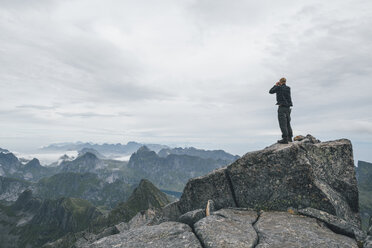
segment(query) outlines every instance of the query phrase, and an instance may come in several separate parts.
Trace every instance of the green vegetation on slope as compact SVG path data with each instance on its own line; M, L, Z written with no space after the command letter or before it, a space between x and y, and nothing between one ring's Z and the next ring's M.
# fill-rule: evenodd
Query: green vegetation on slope
M27 247L27 245L31 245L33 247L39 247L43 244L49 241L55 240L70 232L76 232L84 230L88 227L92 220L102 215L100 211L87 201L82 199L72 198L63 198L55 200L44 200L39 208L35 213L31 221L24 226L15 230L16 233L20 235L19 247Z
M80 198L88 200L96 206L106 206L110 208L114 207L120 202L126 201L132 192L131 186L121 180L117 180L112 183L107 183L100 179L97 174L91 173L83 173L85 174L70 172L65 173L60 173L50 177L41 179L36 185L36 194L45 199L57 199L63 197L67 197Z
M170 202L166 194L162 192L153 185L149 180L143 179L126 202L121 203L108 214L108 216L99 218L94 226L102 228L102 227L109 226L122 222L128 222L132 218L139 212L151 208L160 208L164 206Z

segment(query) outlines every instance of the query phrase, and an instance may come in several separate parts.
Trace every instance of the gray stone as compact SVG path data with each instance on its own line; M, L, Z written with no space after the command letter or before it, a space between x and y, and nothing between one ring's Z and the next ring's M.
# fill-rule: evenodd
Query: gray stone
M201 244L188 225L176 222L165 222L154 226L143 226L138 228L132 229L127 232L122 233L106 237L95 242L86 247L93 248L109 248L113 247L120 248L170 248L178 247L193 248L202 248Z
M183 193L179 202L179 206L182 213L185 213L197 209L205 209L208 201L210 199L214 201L215 208L218 209L226 207L234 207L236 206L233 195L229 180L226 174L226 169L222 168L214 171L204 176L199 177L195 178L189 180L184 189Z
M155 216L150 222L149 224L151 225L155 225L159 224L163 222L170 221L177 221L178 219L182 214L179 208L179 201L175 201L175 202L170 203L163 207Z
M125 222L122 222L114 226L116 227L116 228L119 232L120 233L124 232L129 230L130 228L129 224Z
M148 225L154 219L158 212L158 210L156 209L147 209L149 210L142 211L138 213L128 222L129 228L130 229L137 228L141 226Z
M95 235L95 240L101 239L101 238L112 235L120 233L120 230L115 226L111 226L106 228L101 232Z
M104 237L120 233L120 232L117 227L117 226L106 227L102 232L96 234L84 231L76 234L73 234L73 236L70 236L71 234L65 236L61 239L60 239L55 242L51 243L51 247L55 248L60 247L71 247L76 248L89 247L90 244ZM74 236L75 240L71 238Z
M313 218L306 217L301 215L295 215L284 212L263 212L255 225L255 229L257 230L259 237L259 244L255 247L260 248L285 248L313 247L322 248L357 248L358 246L356 241L349 237L335 233L325 226L324 222L320 222Z
M96 234L85 231L80 231L82 232L74 233L69 233L63 237L53 242L46 243L41 247L45 248L75 248L88 247L90 243L91 243L97 240L98 238Z
M149 210L139 212L138 214L131 219L128 223L122 222L113 226L108 227L97 233L93 233L88 231L88 230L77 233L70 233L66 235L60 239L51 243L45 245L42 247L49 248L65 248L69 247L78 248L88 247L94 242L105 237L120 233L126 232L131 229L146 225L151 221L156 214L157 209L147 209Z
M205 217L206 217L206 211L203 209L199 209L195 210L188 212L184 214L179 217L178 222L181 222L186 224L192 227L196 222Z
M246 222L253 223L257 220L258 216L257 211L247 208L229 208L225 209L221 209L212 213L214 215L218 215L222 217L237 221L241 221Z
M91 234L93 233L86 234L82 237L76 241L75 246L77 248L84 247L88 246L95 241L103 238L109 236L120 233L123 233L128 231L131 229L137 228L148 224L151 222L156 214L157 209L147 209L149 210L142 211L140 212L136 215L127 223L126 222L122 222L114 226L106 228L102 231L97 234Z
M336 216L335 216L323 211L311 208L308 208L304 209L298 210L299 213L304 215L307 216L315 218L322 221L326 223L329 228L337 233L349 236L356 239L358 243L362 243L365 239L367 235L361 230L356 226L351 223L344 220Z
M372 248L372 236L368 236L365 241L363 248Z
M249 248L255 246L258 240L258 237L256 232L252 225L257 219L257 213L254 211L245 211L234 209L223 209L218 211L217 211L195 223L194 227L195 231L205 248L223 248L228 247L241 248L245 247Z
M358 192L353 159L351 141L344 139L319 143L315 138L307 137L301 141L297 141L287 144L275 144L262 150L248 153L227 167L227 174L231 182L237 205L241 207L269 210L285 210L290 207L299 208L311 207L325 211L360 226L360 219L358 211ZM203 183L199 182L199 187L203 189ZM205 185L209 184L208 180L204 180ZM215 200L212 196L208 198Z

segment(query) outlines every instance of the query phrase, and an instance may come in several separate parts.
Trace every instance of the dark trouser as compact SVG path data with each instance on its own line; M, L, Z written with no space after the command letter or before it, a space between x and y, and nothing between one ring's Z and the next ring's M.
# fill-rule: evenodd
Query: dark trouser
M289 138L293 136L291 125L290 126L291 116L290 118L291 111L290 107L280 106L279 105L278 112L278 116L279 124L282 134L282 138L288 139Z

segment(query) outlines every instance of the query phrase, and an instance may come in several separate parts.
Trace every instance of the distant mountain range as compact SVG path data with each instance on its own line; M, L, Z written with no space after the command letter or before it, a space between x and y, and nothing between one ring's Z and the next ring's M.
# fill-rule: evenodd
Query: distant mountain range
M81 142L71 143L57 143L46 146L41 148L41 150L46 151L80 151L84 149L91 149L95 150L101 154L109 157L115 155L130 155L135 152L144 145L148 146L152 150L156 152L160 151L161 149L170 148L166 145L154 144L143 144L136 142L131 141L124 145L119 143L115 144L109 144L105 143L103 144L85 143Z
M260 151L251 152L228 166L189 180L180 199L154 211L148 210L138 213L128 222L127 214L131 212L132 206L139 211L141 204L145 208L166 204L166 197L147 180L143 180L126 203L120 204L106 216L99 216L89 230L67 235L47 245L43 248L130 247L296 247L370 247L372 239L372 225L367 233L360 230L360 221L358 203L358 189L352 152L351 141L344 139L322 143L309 135L302 140L286 145L275 144ZM168 167L166 161L145 146L131 156L128 167L134 166L145 170L151 161L156 162L154 173ZM358 176L361 186L369 190L370 177L364 173L367 165L361 165ZM92 226L107 227L98 231Z
M59 173L49 177L43 178L33 185L34 194L44 199L57 199L63 197L70 197L79 198L87 200L96 206L105 206L108 208L114 208L118 203L126 201L132 192L133 190L132 185L126 183L121 180L117 180L112 183L108 183L99 178L97 174L91 173L80 173L68 172L66 173Z
M13 153L0 153L0 176L20 179L37 183L40 179L47 180L57 180L67 173L77 173L81 174L90 173L96 174L100 184L110 184L120 180L121 184L130 185L134 185L144 178L151 180L155 185L163 190L172 191L175 196L182 191L184 186L189 178L202 175L216 169L235 161L238 157L225 152L221 150L213 151L204 150L193 148L164 148L159 151L159 155L146 146L142 146L136 152L131 155L129 162L108 159L98 151L92 148L84 148L79 151L79 155L75 158L63 156L51 166L46 167L41 165L39 161L35 158L23 164ZM68 196L81 197L78 195L62 195L59 193L54 194L58 196ZM97 204L99 203L91 198L82 198L90 200ZM68 180L63 180L63 184L72 183ZM82 176L81 179L85 178L89 178L92 176ZM116 202L109 200L111 206ZM59 189L66 188L61 186ZM60 174L60 176L53 176Z
M148 211L148 209L159 209L169 204L157 218L161 219L162 214L183 211L181 207L169 203L180 197L179 203L189 199L183 208L194 205L200 209L205 207L204 200L202 206L199 200L190 200L198 194L224 201L229 198L233 203L237 200L226 196L229 194L238 194L245 198L247 196L238 190L225 192L216 187L215 181L221 183L217 177L228 177L221 167L232 164L259 174L260 168L266 166L267 160L263 160L259 170L250 167L249 163L242 164L234 163L239 157L220 150L211 151L194 148L161 148L157 152L146 146L140 146L130 157L129 161L120 161L109 158L99 151L91 147L80 149L77 158L63 156L50 167L41 166L39 160L35 158L26 162L21 161L11 152L0 152L0 246L5 248L32 247L90 247L88 246L73 246L73 244L92 242L103 237L129 230L131 225L137 226L143 225L152 218L151 215L159 214L158 210ZM372 215L372 164L360 160L356 169L358 182L360 211L365 227L367 219ZM242 178L254 184L257 180L247 174L234 171L235 180ZM224 190L232 186L232 182L226 179L221 186ZM191 212L189 217L194 218L198 212ZM272 166L276 168L276 160L271 160ZM246 185L241 184L242 191L247 190ZM273 175L262 172L268 179ZM199 184L199 180L204 180L206 184ZM272 187L265 178L264 183ZM257 192L265 189L256 188ZM275 171L275 175L281 171ZM189 187L184 188L186 183ZM243 157L240 161L245 161Z
M15 203L8 208L8 211L16 216L15 221L17 222L9 223L12 227L10 232L17 235L19 237L17 241L19 247L38 247L50 240L56 239L70 232L77 232L83 230L89 226L92 220L102 215L102 213L88 201L76 198L60 198L55 200L47 199L41 199L33 196L31 191L28 190L23 192Z
M186 155L203 158L206 159L221 160L230 161L234 161L239 158L239 156L230 154L222 150L207 150L199 149L192 147L182 148L178 147L180 148L167 148L161 149L157 154L161 157L167 157L167 156L172 154L177 155Z
M20 161L13 153L4 153L0 152L0 176L25 179L32 181L36 181L46 176L50 175L54 173L54 168L45 167L40 164L39 160L35 158L25 164Z
M163 158L156 153L145 146L142 146L136 153L132 154L128 163L128 168L134 170L135 174L139 174L144 178L146 178L153 182L158 187L165 190L182 191L189 178L200 176L205 174L213 170L229 164L236 160L235 156L224 154L227 159L223 159L217 158L218 159L209 158L211 153L209 151L197 150L183 150L181 153L180 150L172 150L174 149L167 150L168 155L166 157L164 152L162 152ZM189 151L192 154L198 153L204 155L203 157L188 155ZM173 154L173 151L178 152L182 154Z
M170 201L166 194L162 192L157 188L149 181L145 179L142 179L137 188L135 188L132 194L127 201L119 204L106 216L99 217L97 221L93 226L97 226L104 227L119 223L124 221L127 222L132 218L139 212L151 208L160 208L164 206L170 202Z
M150 208L159 208L181 196L181 192L189 178L202 175L235 161L238 157L222 151L210 151L193 148L171 148L160 145L151 145L147 146L134 142L130 142L126 145L114 145L106 144L100 145L85 143L54 145L44 148L49 151L54 150L76 149L79 153L77 157L62 156L50 166L42 166L37 158L29 160L20 159L8 150L2 149L0 153L0 244L8 244L4 247L40 247L45 243L62 237L68 239L75 238L89 230L98 231L124 221L128 221L140 211ZM131 154L129 161L122 161L109 158L120 153L125 154Z

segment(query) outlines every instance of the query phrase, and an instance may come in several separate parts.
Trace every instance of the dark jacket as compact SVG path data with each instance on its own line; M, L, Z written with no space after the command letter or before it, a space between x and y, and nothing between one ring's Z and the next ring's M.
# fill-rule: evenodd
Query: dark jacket
M274 85L270 90L269 93L272 94L276 93L276 95L277 105L289 107L294 105L292 103L291 96L290 87L289 87L284 84L285 85L278 86Z

